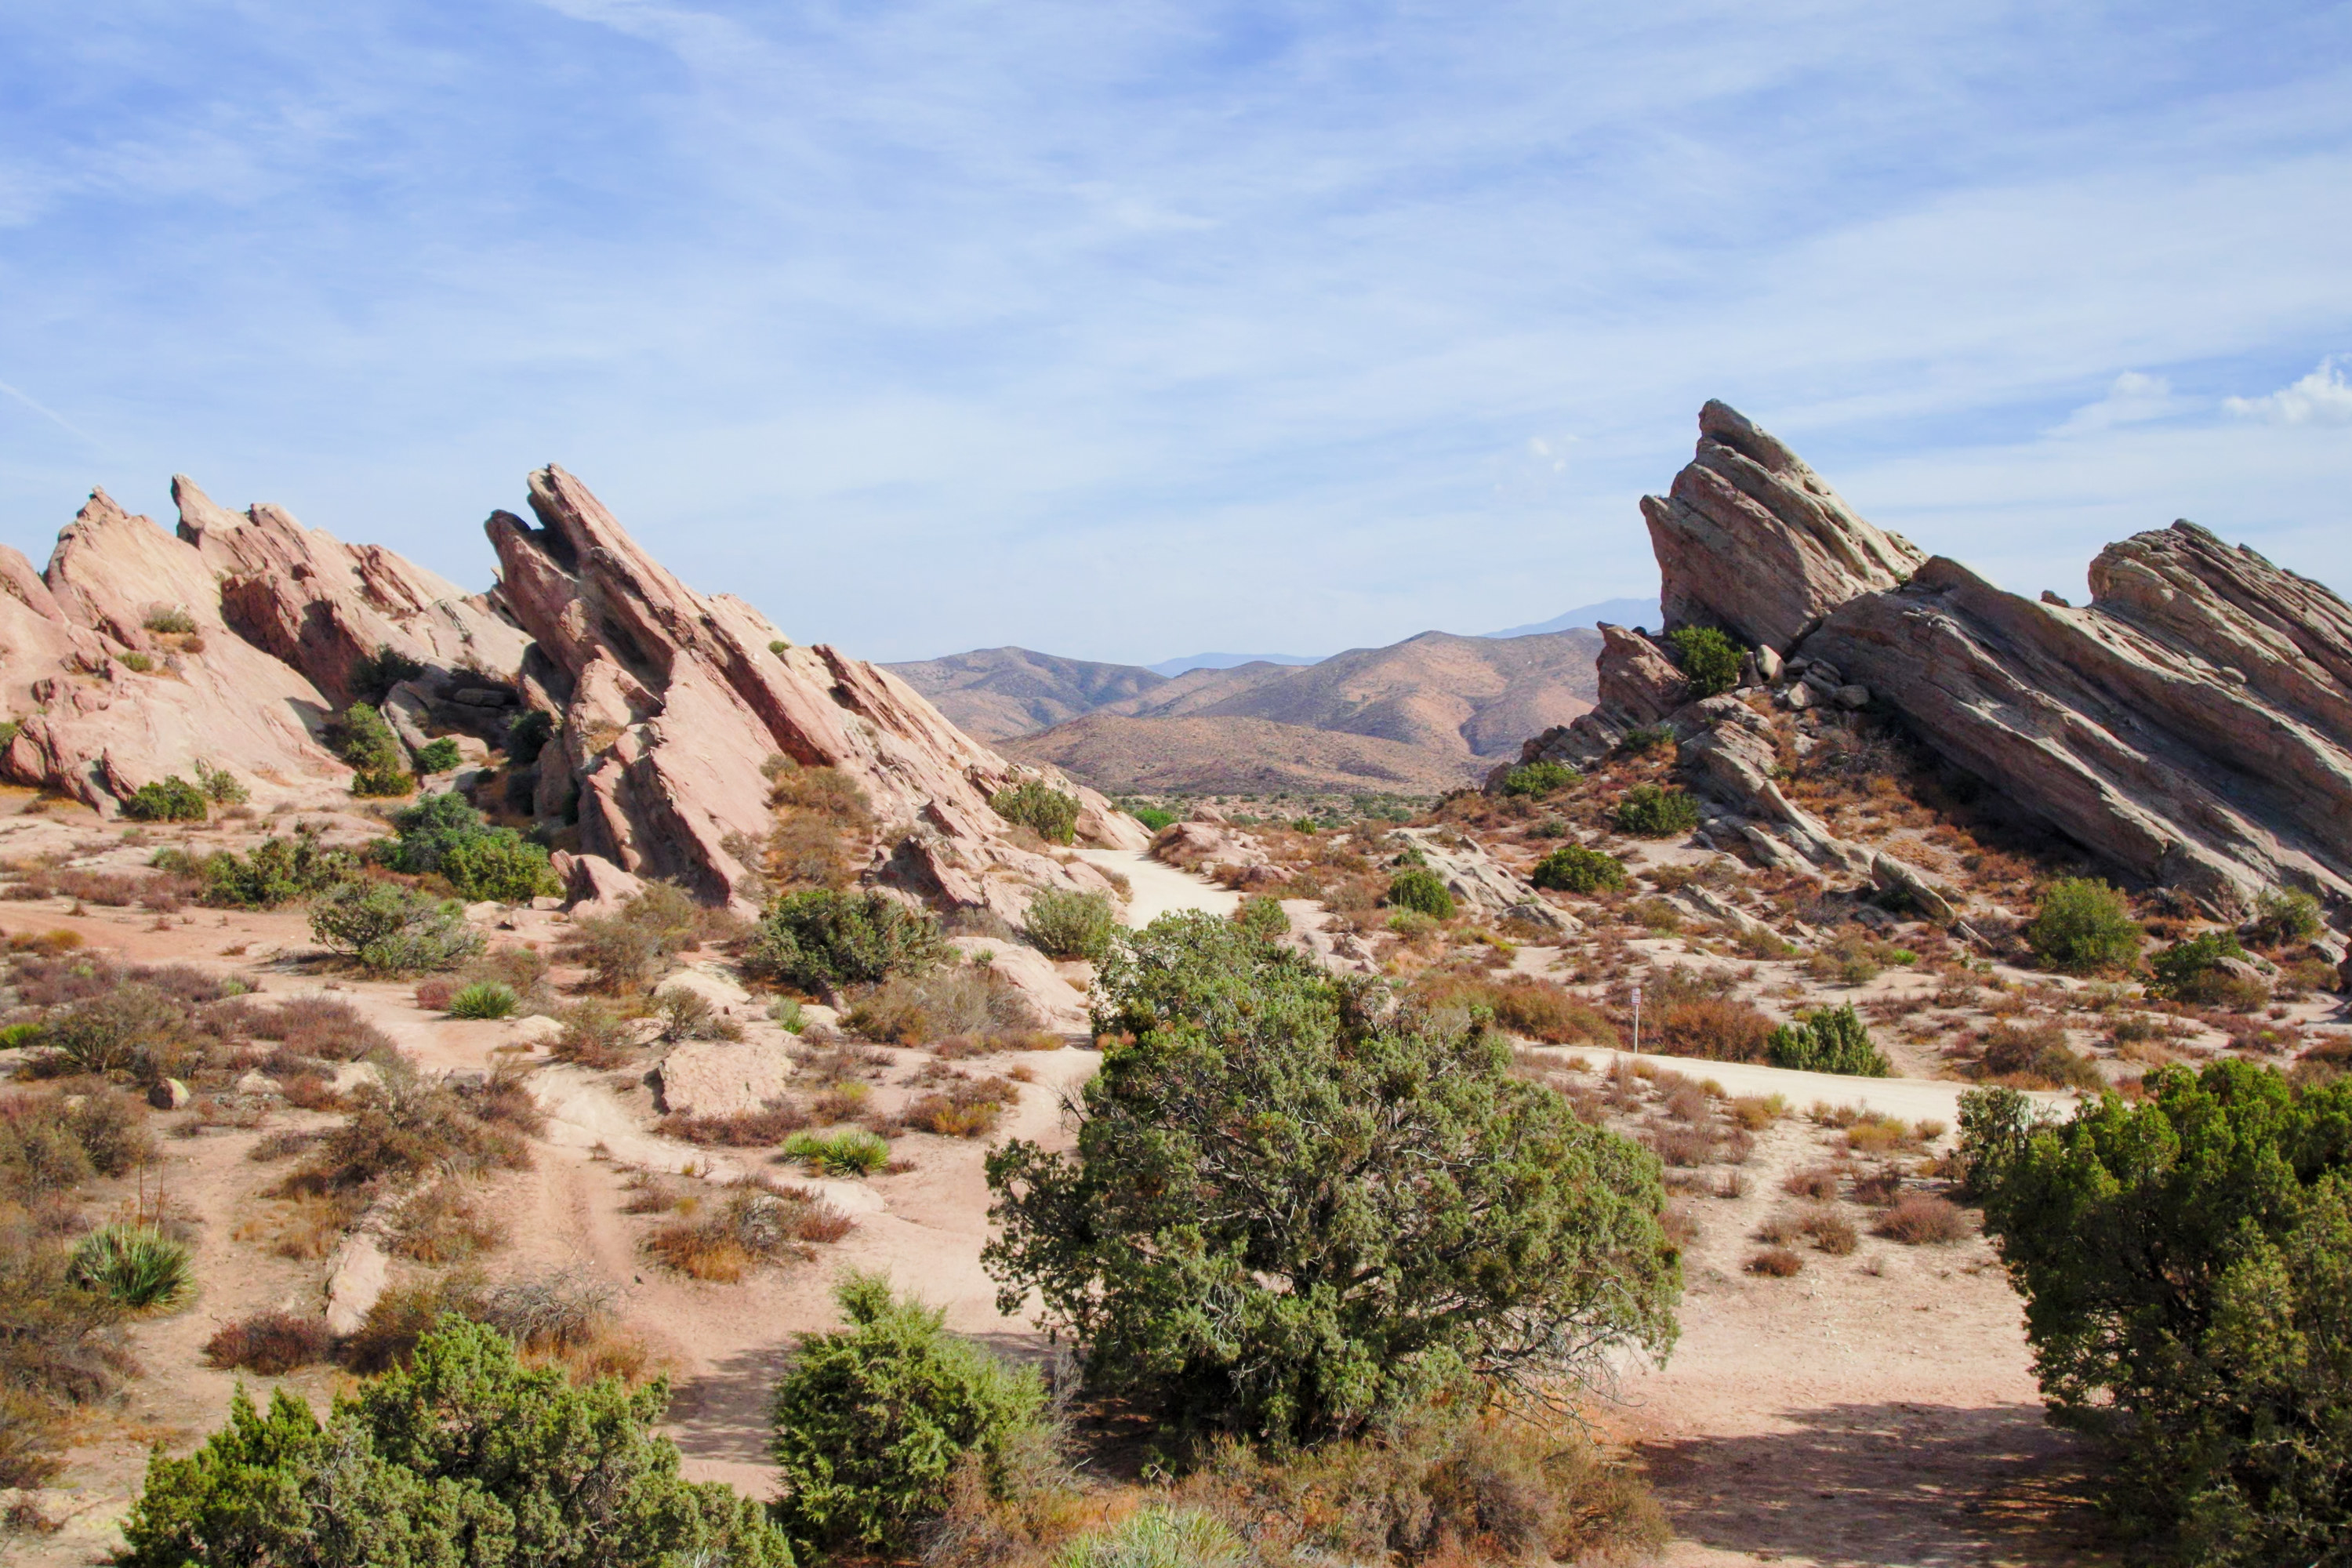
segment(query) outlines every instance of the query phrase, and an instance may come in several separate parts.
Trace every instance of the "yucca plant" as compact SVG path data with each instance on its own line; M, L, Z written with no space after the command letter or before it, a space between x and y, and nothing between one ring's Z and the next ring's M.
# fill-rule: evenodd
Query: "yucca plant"
M77 1246L68 1268L69 1278L78 1285L134 1311L163 1311L183 1305L194 1290L189 1251L185 1246L167 1237L152 1226L120 1222L95 1230Z
M889 1163L889 1144L872 1131L852 1128L827 1133L797 1132L782 1144L782 1152L789 1159L803 1161L814 1170L826 1175L851 1177L869 1175Z
M501 983L486 981L469 984L457 991L450 998L447 1010L451 1016L467 1019L498 1019L510 1016L520 1004L514 990Z

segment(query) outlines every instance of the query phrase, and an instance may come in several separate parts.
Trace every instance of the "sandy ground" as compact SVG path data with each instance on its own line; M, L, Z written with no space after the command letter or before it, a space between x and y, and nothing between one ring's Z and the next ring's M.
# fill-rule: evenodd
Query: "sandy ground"
M1140 929L1163 913L1196 908L1224 915L1238 908L1242 897L1190 872L1154 859L1139 851L1082 847L1077 854L1098 867L1128 877L1132 891L1121 914L1129 926Z
M1747 1273L1756 1225L1785 1203L1780 1175L1822 1158L1830 1133L1792 1117L1761 1136L1738 1197L1716 1197L1721 1168L1684 1201L1697 1214L1678 1345L1664 1367L1629 1372L1601 1422L1641 1457L1675 1522L1672 1565L1769 1561L1832 1564L2066 1563L2093 1561L2075 1542L2084 1525L2069 1491L2080 1463L2069 1439L2042 1424L2015 1300L1982 1240L1917 1249L1869 1239L1850 1258L1807 1252L1804 1272L1786 1281ZM1017 1355L1043 1348L1026 1321L1000 1314L977 1256L987 1237L984 1143L908 1134L897 1147L913 1167L841 1193L859 1227L809 1263L728 1286L696 1283L648 1266L639 1247L648 1220L625 1214L623 1153L656 1164L678 1155L646 1134L653 1102L639 1073L545 1075L561 1123L536 1145L533 1169L499 1177L488 1194L513 1239L488 1262L499 1276L577 1268L612 1286L624 1316L663 1345L675 1370L671 1427L690 1473L767 1495L773 1484L764 1452L769 1386L798 1332L833 1326L832 1283L844 1268L878 1268L947 1310L950 1325ZM261 1130L163 1137L163 1176L198 1233L199 1300L190 1310L132 1330L144 1376L84 1423L59 1488L44 1498L66 1528L15 1542L8 1563L81 1565L100 1562L152 1442L184 1453L220 1423L235 1378L205 1367L200 1348L219 1323L267 1306L316 1310L326 1265L279 1258L266 1246L279 1205L261 1194L281 1170L245 1157L263 1131L317 1124L309 1113L279 1110ZM144 912L0 902L0 933L68 927L136 961L184 960L241 973L274 995L333 985L429 1068L483 1067L514 1035L509 1024L458 1023L416 1008L407 986L340 981L300 967L308 939L301 917L195 911L164 921ZM1948 1122L1961 1085L1916 1078L1864 1080L1730 1064L1651 1058L1736 1093L1780 1092L1800 1111L1818 1100ZM1073 1048L1018 1057L1034 1076L1003 1132L1055 1142L1066 1137L1060 1099L1095 1069L1092 1052ZM1141 857L1088 853L1130 878L1136 924L1173 908L1232 909L1236 895ZM322 1405L341 1374L314 1368L284 1381ZM522 912L499 940L543 940L555 931L550 916ZM885 1076L896 1080L927 1058L898 1050ZM751 1150L723 1155L761 1167L772 1157ZM958 1064L982 1073L1014 1065L1010 1059ZM1612 1053L1580 1052L1604 1070Z

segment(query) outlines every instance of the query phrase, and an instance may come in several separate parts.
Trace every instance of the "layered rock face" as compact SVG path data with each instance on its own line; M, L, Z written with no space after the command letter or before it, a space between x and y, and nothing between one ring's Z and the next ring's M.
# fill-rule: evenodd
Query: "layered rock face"
M578 822L583 849L641 876L675 878L709 899L740 898L757 884L756 849L770 829L768 759L840 769L863 788L894 849L876 870L954 905L985 907L1016 920L1037 886L1099 889L1108 883L1090 866L1020 847L988 804L991 795L1027 775L958 731L898 679L826 647L793 647L755 609L729 595L699 595L648 557L577 479L551 466L530 476L530 503L537 526L501 510L485 525L501 563L500 601L533 640L520 672L530 700L561 717L555 739L541 758L538 809ZM1142 829L1093 794L1051 780L1081 800L1080 834L1091 841L1139 849Z
M517 676L530 638L483 595L467 595L457 586L381 547L345 545L322 531L307 529L279 507L260 503L237 515L216 505L184 474L172 480L179 518L178 532L217 577L222 616L245 639L297 668L340 707L363 695L355 679L361 664L388 648L432 669L478 676L478 684L509 684Z
M1932 560L1901 590L1852 600L1804 644L1904 715L1922 742L1997 786L2027 815L2083 845L2136 880L2181 888L2215 910L2235 911L2259 889L2284 882L2352 900L2352 609L2335 595L2185 521L2109 546L2092 569L2093 605L2077 609L2001 593L1949 560Z
M1715 625L1751 646L1748 679L1785 707L1878 705L1898 715L1920 742L2000 791L2021 816L2070 837L2131 881L2181 888L2216 913L2235 913L2260 889L2286 882L2325 895L2340 922L2352 901L2352 605L2332 592L2184 521L2110 545L2091 566L2092 604L2080 608L2001 592L1948 558L1923 559L1909 543L1863 521L1787 448L1721 404L1707 405L1696 454L1664 500L1643 500L1662 572L1667 626ZM1701 782L1768 824L1771 840L1811 862L1901 881L1907 868L1861 866L1769 785L1769 752L1746 704L1722 698L1675 708L1666 716ZM1596 713L1529 742L1524 754L1587 762L1676 698L1663 650L1634 637L1619 656L1603 659Z
M194 548L123 510L100 489L61 533L47 570L38 576L12 551L5 565L0 623L8 648L5 698L19 731L0 758L0 773L16 782L58 790L104 810L139 786L174 773L186 776L199 759L244 776L259 800L286 799L347 781L351 772L317 743L311 732L331 704L299 671L237 637L225 621L215 575ZM148 629L161 611L174 612L193 632L169 633Z
M1911 542L1868 523L1789 448L1726 405L1711 400L1702 410L1696 457L1676 477L1666 498L1644 497L1641 503L1662 574L1662 605L1667 626L1715 626L1740 642L1785 653L1835 608L1860 595L1890 589L1907 579L1926 558Z

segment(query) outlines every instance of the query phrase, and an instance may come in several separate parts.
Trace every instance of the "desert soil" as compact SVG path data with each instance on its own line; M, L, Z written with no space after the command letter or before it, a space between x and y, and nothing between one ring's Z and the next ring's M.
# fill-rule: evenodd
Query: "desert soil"
M1826 1131L1792 1116L1760 1137L1739 1198L1692 1195L1701 1230L1690 1251L1681 1342L1664 1368L1631 1369L1596 1419L1643 1461L1674 1521L1670 1564L2082 1563L2073 1446L2041 1421L2015 1299L1982 1240L1918 1249L1872 1240L1848 1258L1811 1253L1797 1279L1765 1279L1745 1272L1754 1226L1780 1204L1780 1175L1821 1155ZM653 1098L636 1071L600 1075L549 1068L535 1075L558 1114L530 1170L497 1178L489 1196L513 1239L489 1261L497 1276L579 1268L613 1285L623 1317L656 1340L675 1370L670 1426L691 1474L767 1494L774 1483L764 1453L767 1389L797 1333L833 1325L832 1279L845 1267L882 1270L947 1309L950 1325L1015 1354L1042 1352L1032 1324L1000 1313L977 1257L987 1234L983 1143L909 1133L897 1147L912 1170L835 1186L859 1226L808 1266L759 1273L741 1285L698 1284L650 1266L638 1248L646 1222L623 1212L625 1156L674 1169L697 1152L649 1136ZM162 1173L174 1205L196 1226L199 1299L193 1309L131 1331L144 1375L82 1425L60 1482L38 1500L59 1530L16 1542L13 1564L101 1563L152 1444L184 1453L220 1423L237 1377L205 1366L201 1346L219 1324L267 1307L317 1310L325 1264L278 1258L267 1246L282 1205L263 1195L281 1168L247 1158L264 1131L323 1124L327 1118L280 1109L260 1128L164 1135ZM70 929L134 962L184 961L241 974L272 998L331 986L429 1068L488 1067L515 1036L512 1023L457 1023L417 1008L406 986L334 978L309 967L301 916L198 910L167 920L133 910L84 910L57 901L0 903L0 932ZM1957 1085L1929 1081L1830 1079L1717 1063L1685 1063L1735 1093L1780 1091L1800 1110L1819 1099L1949 1121ZM1076 1044L1017 1058L1033 1075L1003 1131L1052 1142L1066 1136L1060 1098L1092 1073L1097 1058ZM1089 853L1129 878L1137 921L1176 908L1231 909L1235 895L1141 857ZM513 911L499 937L546 942L559 928L551 913ZM312 1368L281 1381L321 1405L343 1382L340 1373ZM893 1081L929 1058L894 1050L884 1078ZM766 1152L733 1151L721 1160L762 1163ZM1013 1065L998 1060L959 1064L982 1073ZM246 1378L258 1398L279 1380Z

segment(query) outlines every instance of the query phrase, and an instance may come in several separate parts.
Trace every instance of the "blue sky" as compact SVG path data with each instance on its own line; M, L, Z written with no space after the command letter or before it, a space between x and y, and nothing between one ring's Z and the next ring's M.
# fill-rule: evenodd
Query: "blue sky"
M1867 514L2016 588L2078 594L2101 542L2186 514L2341 588L2352 578L2352 6L2279 5L1367 5L930 0L702 6L624 0L391 5L16 0L0 11L0 536L39 560L93 482L168 522L168 475L184 469L227 505L269 499L344 538L385 542L472 586L490 578L479 522L549 459L575 470L689 583L745 594L795 637L890 659L1003 643L1138 662L1205 647L1316 651L1527 622L1655 583L1634 501L1687 458L1699 402L1723 395L1793 443Z

